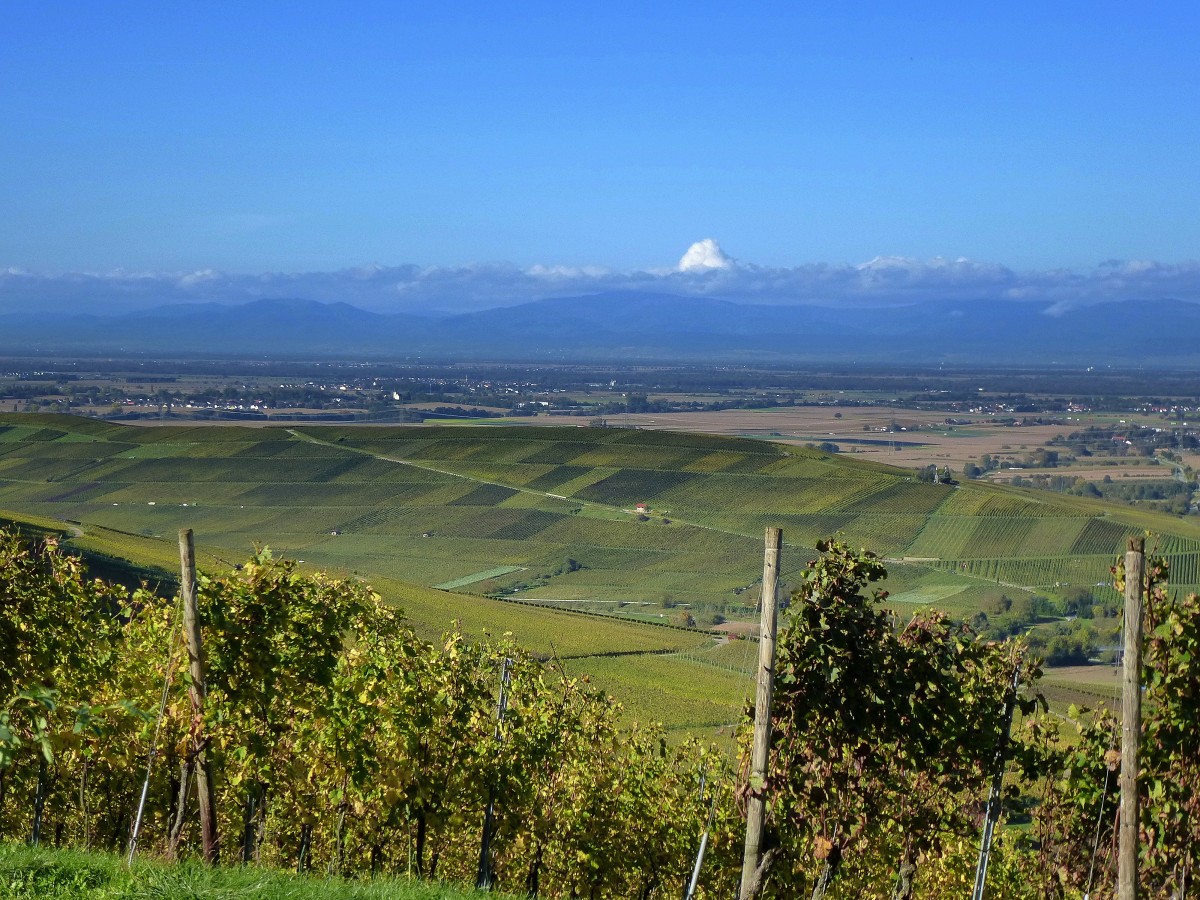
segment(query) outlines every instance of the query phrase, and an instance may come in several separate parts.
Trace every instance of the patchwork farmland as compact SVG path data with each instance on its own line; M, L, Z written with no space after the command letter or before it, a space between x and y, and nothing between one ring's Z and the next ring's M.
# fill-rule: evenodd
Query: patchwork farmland
M818 539L834 535L889 557L891 602L909 609L931 604L965 616L995 597L1105 582L1113 556L1128 535L1146 533L1172 561L1177 586L1195 589L1200 579L1200 528L1187 520L989 484L936 485L919 483L910 471L763 441L621 428L539 427L133 427L63 416L0 416L0 511L63 526L70 546L173 571L177 529L194 528L204 565L219 566L245 558L256 543L319 568L362 576L403 607L419 628L432 636L460 620L468 630L510 631L520 641L621 693L622 678L635 711L652 709L679 728L728 722L745 691L743 670L705 657L727 645L707 632L665 627L689 608L751 613L757 598L763 526L780 525L786 538L783 580L795 579Z

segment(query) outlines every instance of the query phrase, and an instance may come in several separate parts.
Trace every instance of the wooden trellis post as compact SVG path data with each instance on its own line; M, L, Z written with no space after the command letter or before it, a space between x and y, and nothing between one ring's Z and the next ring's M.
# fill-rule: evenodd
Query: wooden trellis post
M1141 658L1145 569L1145 538L1129 538L1125 560L1124 644L1122 689L1122 737L1121 750L1118 879L1118 900L1138 900L1138 849L1139 805L1137 784L1141 710Z
M782 542L782 530L776 527L767 527L765 533L764 573L762 578L760 644L749 795L747 806L747 823L740 894L742 900L748 900L760 891L762 878L759 872L766 805L763 787L767 775L771 726L771 704L773 689L773 672L776 649L778 611L777 590Z
M203 734L203 711L206 694L202 641L198 618L196 595L196 571L193 533L191 529L184 529L178 534L181 560L181 596L183 604L184 636L188 652L190 677L189 692L192 708L191 751L194 755L203 855L206 862L216 864L219 860L219 843L215 815L215 800L212 764L206 753L206 740Z

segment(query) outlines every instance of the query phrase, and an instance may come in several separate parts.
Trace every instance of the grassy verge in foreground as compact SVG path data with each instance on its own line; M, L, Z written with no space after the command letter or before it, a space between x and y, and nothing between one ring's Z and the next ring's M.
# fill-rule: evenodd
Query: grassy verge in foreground
M206 900L398 900L460 900L477 894L443 885L397 879L382 879L365 882L247 867L210 868L192 860L172 865L143 858L128 869L120 858L107 854L29 848L22 845L0 843L0 897L11 898L110 900L185 900L202 897Z

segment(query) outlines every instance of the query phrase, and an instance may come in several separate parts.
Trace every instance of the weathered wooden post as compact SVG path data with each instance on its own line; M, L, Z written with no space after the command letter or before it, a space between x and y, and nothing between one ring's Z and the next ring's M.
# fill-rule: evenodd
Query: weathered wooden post
M198 618L196 595L196 570L193 532L190 528L179 531L179 542L181 562L181 596L183 604L184 636L188 654L190 678L189 691L193 716L191 731L192 753L194 758L204 861L210 864L219 863L219 843L215 815L215 798L212 767L206 753L206 740L203 734L203 711L206 694L202 641Z
M759 872L765 816L764 785L768 769L771 723L771 702L773 690L773 672L776 649L778 606L777 590L782 542L782 530L776 527L768 527L765 531L764 569L762 582L760 644L749 795L747 806L747 823L740 893L741 900L749 900L760 892L763 874Z
M1122 739L1121 750L1118 879L1118 900L1138 900L1138 848L1139 806L1137 780L1140 731L1141 692L1140 681L1145 569L1145 538L1129 538L1125 560L1124 642L1122 692Z

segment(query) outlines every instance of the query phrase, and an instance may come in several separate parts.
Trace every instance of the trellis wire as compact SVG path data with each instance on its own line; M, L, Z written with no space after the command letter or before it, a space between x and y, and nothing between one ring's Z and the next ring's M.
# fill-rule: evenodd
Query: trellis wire
M984 828L977 865L975 882L971 900L983 900L995 826L1000 814L1001 798L1008 745L1021 675L1021 666L1019 662L1014 669L1002 716L1002 729L996 751L992 786L986 810Z
M135 855L149 787L153 765L157 755L158 745L173 672L171 662L176 651L175 634L181 598L176 604L173 614L169 640L163 691L147 761L146 773L131 834L129 851L126 863L131 866Z
M492 884L490 845L494 823L496 796L496 786L494 782L489 785L488 801L486 806L481 840L481 846L476 885L476 890L489 891ZM500 744L503 736L503 725L508 702L507 694L511 681L512 658L506 656L502 662L496 717L495 740Z

